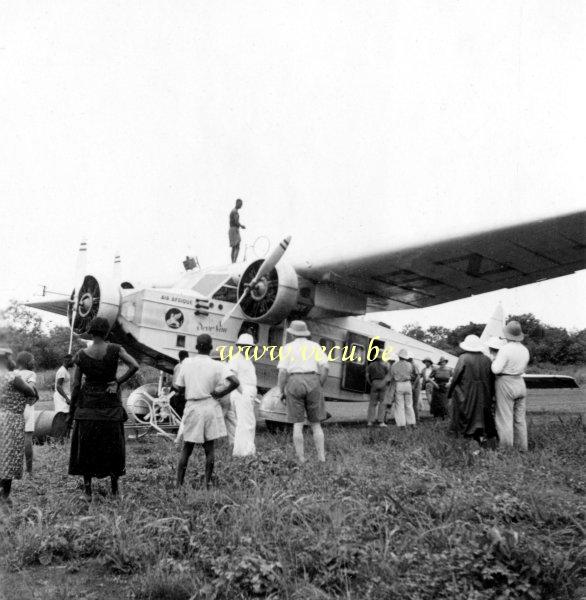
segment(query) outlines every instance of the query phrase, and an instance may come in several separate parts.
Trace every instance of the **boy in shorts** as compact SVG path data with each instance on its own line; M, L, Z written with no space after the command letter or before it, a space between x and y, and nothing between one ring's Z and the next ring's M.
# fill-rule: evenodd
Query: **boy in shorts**
M212 349L212 338L207 334L202 334L197 337L196 349L198 354L183 361L175 385L179 392L184 394L186 401L182 420L181 433L183 444L177 470L177 487L183 486L187 465L195 444L202 444L205 454L205 487L210 488L215 462L214 440L226 436L226 430L222 409L218 400L230 393L239 386L239 381L226 364L219 361L215 361L209 356Z

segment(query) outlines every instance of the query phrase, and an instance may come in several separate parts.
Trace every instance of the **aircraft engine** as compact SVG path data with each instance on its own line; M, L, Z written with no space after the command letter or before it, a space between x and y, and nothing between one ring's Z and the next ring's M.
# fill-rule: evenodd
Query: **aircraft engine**
M115 323L119 312L120 304L120 289L118 284L110 280L98 281L98 279L92 275L86 275L84 278L78 294L78 306L73 329L78 334L87 333L91 321L96 317L102 317L106 319L112 328ZM68 317L70 324L72 321L72 316L76 291L75 289L72 293L68 309Z
M247 318L254 322L277 323L283 320L290 312L296 308L298 295L298 278L294 268L289 264L279 261L273 269L261 277L257 284L251 289L249 294L241 301L240 308ZM246 286L253 281L264 260L257 260L248 265L240 278L238 289L238 298L242 296Z

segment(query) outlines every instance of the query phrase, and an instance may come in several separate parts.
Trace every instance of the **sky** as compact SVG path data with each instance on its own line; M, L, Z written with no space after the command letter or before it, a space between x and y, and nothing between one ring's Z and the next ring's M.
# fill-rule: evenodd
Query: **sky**
M72 290L77 247L83 237L88 241L90 270L110 276L114 254L121 252L125 278L152 283L174 279L186 254L195 254L203 267L228 262L227 217L236 197L242 198L243 245L294 237L289 253L292 260L320 256L325 247L339 245L341 251L422 241L586 208L586 83L582 72L586 53L586 4L580 1L360 1L283 2L276 0L197 2L56 0L29 2L5 0L0 18L0 200L3 214L0 307L11 298L30 299L40 292L40 283L62 293ZM586 328L585 302L586 272L421 310L387 313L383 319L398 329L407 322L450 326L487 319L499 301L508 313L532 312L549 324L573 328Z

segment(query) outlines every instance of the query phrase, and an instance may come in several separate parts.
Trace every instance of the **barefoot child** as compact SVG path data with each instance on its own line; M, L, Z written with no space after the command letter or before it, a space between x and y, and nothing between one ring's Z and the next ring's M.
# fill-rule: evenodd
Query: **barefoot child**
M209 356L213 346L211 337L207 334L200 334L197 338L196 349L198 354L184 360L176 382L176 388L185 395L186 403L180 432L178 439L183 441L177 469L177 486L183 486L188 461L196 444L203 446L205 457L205 482L208 489L211 484L215 460L214 441L227 435L219 398L229 394L241 384L225 363L215 361Z

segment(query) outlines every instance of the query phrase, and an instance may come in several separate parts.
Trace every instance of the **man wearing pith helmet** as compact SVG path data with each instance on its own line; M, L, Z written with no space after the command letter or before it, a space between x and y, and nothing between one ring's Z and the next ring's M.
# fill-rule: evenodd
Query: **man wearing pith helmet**
M405 427L406 425L415 426L416 422L413 407L413 397L411 379L413 372L413 366L409 361L409 352L405 349L401 349L398 354L399 361L391 366L391 379L395 386L395 421L398 427Z
M496 376L496 406L495 419L500 445L506 447L516 446L522 451L526 451L528 447L526 417L526 388L523 376L530 358L529 351L521 342L524 338L521 326L518 321L510 321L505 327L503 333L506 343L498 352L491 366L493 372Z
M433 362L430 357L426 357L422 360L424 367L421 372L421 387L425 392L425 396L428 404L431 404L431 399L434 386L435 385L432 379L434 372Z
M311 334L304 321L294 320L286 331L295 338L282 348L282 358L278 365L278 385L281 392L286 398L289 419L293 424L293 443L299 463L305 463L303 429L306 414L312 430L319 462L325 462L324 434L320 422L326 418L325 403L323 393L323 387L328 377L328 366L327 359L320 345L308 339Z

